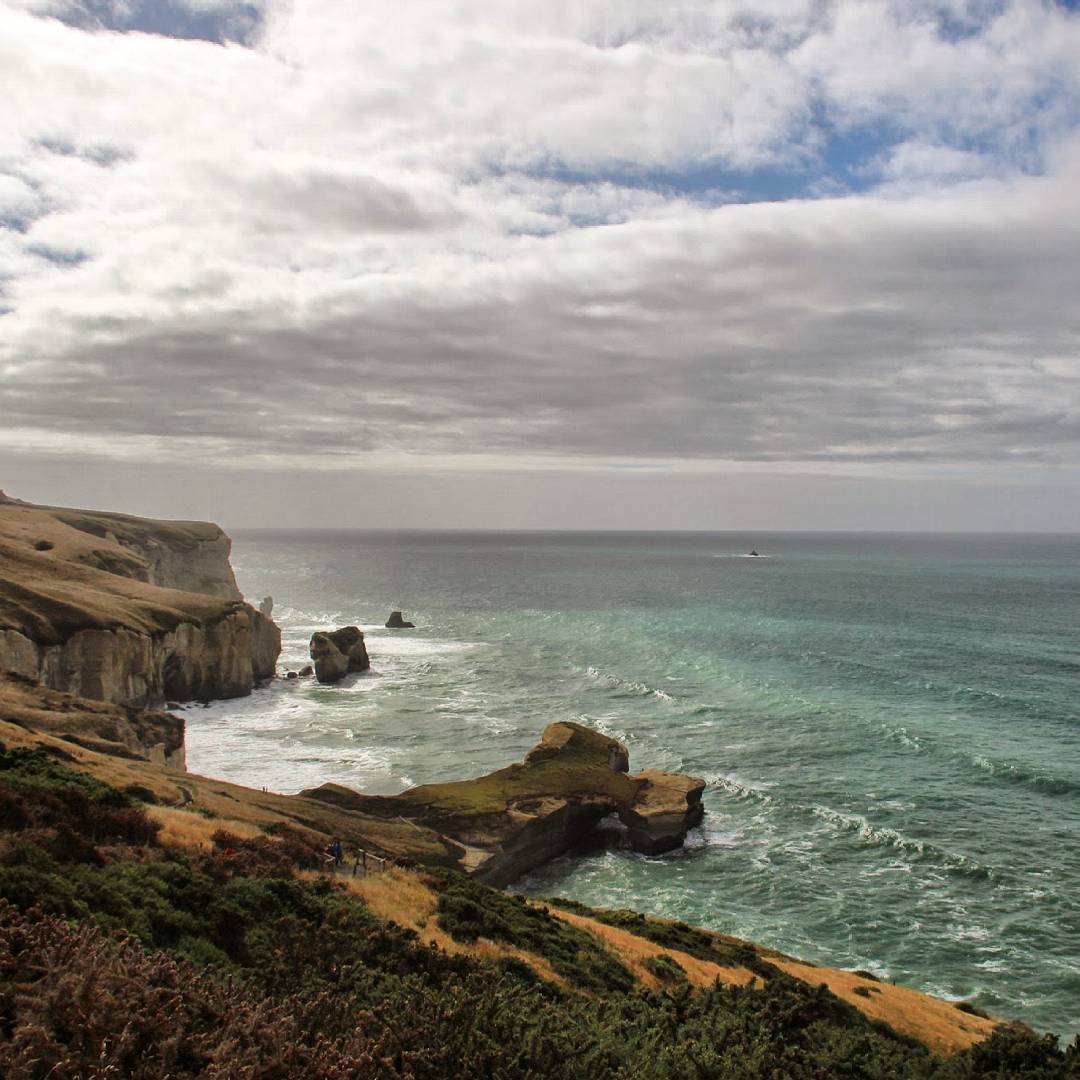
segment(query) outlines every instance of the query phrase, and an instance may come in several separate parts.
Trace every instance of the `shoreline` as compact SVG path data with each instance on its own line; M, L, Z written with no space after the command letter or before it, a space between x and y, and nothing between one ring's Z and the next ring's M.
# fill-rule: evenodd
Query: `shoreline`
M454 861L458 861L461 854L446 846L447 834L438 834L437 829L432 829L429 836L426 836L426 842L430 841L434 845L441 842L442 846L440 850L436 851L432 848L428 853L434 855L436 859L440 859ZM399 846L399 850L404 851L408 848L408 841L416 838L410 834L406 834L408 840L397 837L396 841ZM368 796L358 795L355 797L365 800L376 797ZM441 841L436 840L436 834L443 836ZM215 783L215 782L206 780L206 784ZM261 793L259 794L266 795L271 793ZM138 592L138 585L134 591ZM211 808L212 812L219 812ZM221 789L225 789L223 784ZM468 843L464 847L469 847ZM407 854L405 858L410 858ZM310 798L308 804L310 807ZM318 798L313 801L319 801ZM369 803L368 808L371 808ZM511 880L515 879L513 876Z

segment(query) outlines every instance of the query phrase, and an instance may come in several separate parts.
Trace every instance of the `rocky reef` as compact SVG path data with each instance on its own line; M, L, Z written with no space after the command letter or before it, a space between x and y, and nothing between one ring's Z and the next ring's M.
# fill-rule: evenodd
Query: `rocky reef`
M231 541L219 527L208 523L155 521L116 514L32 505L0 495L0 672L10 671L51 688L118 704L153 705L164 701L236 697L249 693L255 682L273 676L280 648L280 631L270 618L242 601L229 561Z
M419 786L392 797L363 796L339 785L324 785L303 794L369 815L404 819L462 845L462 868L489 884L504 885L580 844L603 819L615 813L625 822L633 848L651 855L681 846L688 830L701 820L704 780L650 769L637 776L628 775L628 753L625 745L574 722L551 723L523 762L472 780Z
M314 665L314 673L319 683L329 684L339 681L347 674L369 670L370 664L363 633L357 626L348 626L332 631L314 633L310 642L309 653Z

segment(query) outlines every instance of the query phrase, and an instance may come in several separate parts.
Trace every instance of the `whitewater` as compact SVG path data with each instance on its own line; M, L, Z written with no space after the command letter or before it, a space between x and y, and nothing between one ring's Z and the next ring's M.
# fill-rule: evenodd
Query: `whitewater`
M657 767L705 777L707 818L681 852L649 859L619 846L562 859L512 886L515 892L571 897L597 906L638 908L744 937L815 962L857 968L1068 1036L1080 1029L1080 761L1080 537L912 535L262 532L237 534L232 557L241 587L253 601L271 593L284 640L279 670L303 666L313 631L355 623L365 630L373 670L334 687L281 679L245 699L186 709L189 767L200 773L289 793L332 780L372 793L394 793L417 783L473 776L520 759L552 720L578 720L628 744L632 768ZM402 609L417 629L392 632L381 627L391 609Z

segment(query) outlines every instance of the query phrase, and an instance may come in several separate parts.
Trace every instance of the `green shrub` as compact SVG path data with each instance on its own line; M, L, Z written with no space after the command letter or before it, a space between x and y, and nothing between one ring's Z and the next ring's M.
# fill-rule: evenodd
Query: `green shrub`
M670 984L687 983L687 975L682 966L669 956L662 954L658 954L642 960L642 966L663 983Z
M549 901L562 908L582 914L608 925L614 926L664 947L684 952L691 956L724 966L742 966L766 979L778 974L778 969L762 957L751 944L729 942L709 932L682 922L671 923L650 919L638 912L624 909L616 910L590 909L576 902L557 898Z
M437 912L440 926L456 940L474 941L481 937L514 945L548 959L556 972L578 987L602 991L626 992L637 986L633 975L590 934L551 915L545 907L531 904L521 897L511 896L479 884L457 872L441 871L430 878L439 890Z

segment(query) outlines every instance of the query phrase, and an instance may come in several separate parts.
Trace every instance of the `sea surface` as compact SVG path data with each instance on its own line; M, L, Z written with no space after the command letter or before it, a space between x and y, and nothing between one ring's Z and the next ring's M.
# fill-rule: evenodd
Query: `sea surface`
M366 631L373 670L332 688L279 681L246 699L187 710L189 766L198 772L289 793L330 780L372 793L393 793L422 782L470 777L520 759L550 721L573 719L628 743L632 769L652 766L706 777L706 818L682 852L648 859L620 846L558 861L513 886L520 893L568 896L597 906L637 908L735 934L815 962L857 968L1071 1037L1080 1022L1080 537L986 535L260 532L237 535L233 558L241 588L252 601L270 593L285 637L281 668L302 666L312 631L356 623ZM418 624L413 631L387 632L381 625L394 607Z

